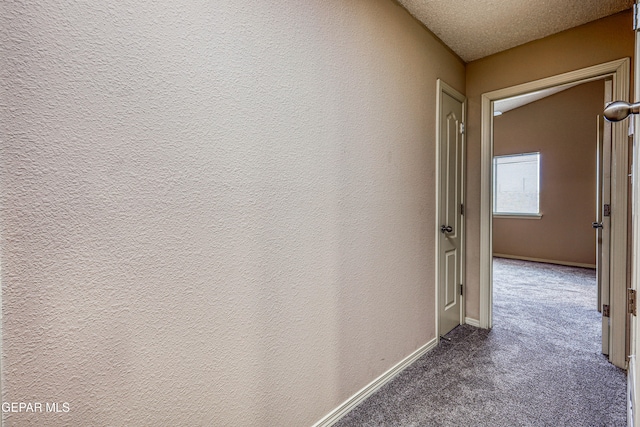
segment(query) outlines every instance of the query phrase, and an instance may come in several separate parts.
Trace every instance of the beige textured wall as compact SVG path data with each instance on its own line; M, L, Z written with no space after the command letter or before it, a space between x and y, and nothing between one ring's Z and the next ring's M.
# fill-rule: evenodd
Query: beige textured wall
M604 80L578 86L508 112L494 119L494 155L540 152L541 157L540 176L540 211L544 214L540 220L497 218L493 219L493 253L595 265L595 234L591 224L595 219L596 157L597 114L602 114L604 98Z
M6 426L107 425L309 426L389 368L434 337L434 178L436 79L440 77L464 93L466 67L400 7L389 0L256 2L247 0L192 2L82 2L46 0L37 2L3 2L0 15L1 99L0 107L1 267L3 318L2 392L4 402L69 402L69 413L4 413Z
M467 193L466 223L467 227L467 259L466 280L468 289L466 302L467 316L479 319L479 254L480 232L479 226L480 214L480 133L481 94L487 92L626 57L632 57L634 48L634 36L631 30L632 16L630 10L542 39L467 64L466 83L466 92L468 99L468 110Z

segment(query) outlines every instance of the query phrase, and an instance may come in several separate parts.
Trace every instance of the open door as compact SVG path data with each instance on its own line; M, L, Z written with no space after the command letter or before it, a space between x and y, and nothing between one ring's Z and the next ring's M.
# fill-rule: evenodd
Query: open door
M628 345L627 402L628 426L640 427L640 400L638 395L639 373L636 358L640 336L640 332L637 325L636 292L640 284L640 176L640 153L638 132L640 121L638 115L640 107L640 40L638 18L635 18L633 25L635 33L634 76L634 93L633 97L635 104L629 104L625 102L614 102L605 109L605 117L615 122L625 121L629 129L628 135L632 135L630 179L631 191L631 231L628 235L631 240L631 252L630 256L631 272L630 288L626 291L626 300L625 315L627 323ZM636 0L634 6L634 17L637 17L640 6L640 0ZM624 119L632 113L631 119ZM614 150L620 148L615 143Z
M602 116L598 116L597 159L596 220L592 225L596 231L596 261L598 300L598 310L602 315L602 353L609 356L610 326L610 238L611 230L610 217L611 195L611 156L612 128L611 123L606 120ZM612 102L612 80L605 80L604 100L606 105Z

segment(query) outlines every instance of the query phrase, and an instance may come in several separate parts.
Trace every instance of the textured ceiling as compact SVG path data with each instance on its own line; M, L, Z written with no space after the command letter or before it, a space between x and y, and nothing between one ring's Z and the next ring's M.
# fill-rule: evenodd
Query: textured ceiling
M423 23L466 62L471 61L604 17L632 7L634 0L398 0L408 11Z

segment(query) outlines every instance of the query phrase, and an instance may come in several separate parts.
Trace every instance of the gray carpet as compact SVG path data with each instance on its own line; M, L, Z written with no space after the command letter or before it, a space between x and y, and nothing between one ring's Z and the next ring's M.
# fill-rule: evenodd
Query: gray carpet
M595 270L502 259L494 259L494 328L490 331L463 325L455 329L447 336L452 342L441 341L440 346L422 357L376 393L340 420L335 426L626 426L626 373L609 363L600 352L600 315L596 310Z

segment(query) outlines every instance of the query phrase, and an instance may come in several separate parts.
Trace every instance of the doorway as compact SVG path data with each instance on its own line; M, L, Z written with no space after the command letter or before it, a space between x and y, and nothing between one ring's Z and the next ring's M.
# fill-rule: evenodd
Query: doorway
M607 63L483 94L482 99L482 133L481 140L482 148L481 179L480 246L480 317L479 322L481 327L491 328L493 323L493 287L492 283L493 229L493 210L494 190L493 186L494 130L493 115L497 101L562 85L576 84L611 78L614 99L628 100L629 84L629 58ZM613 152L612 157L611 232L611 265L609 276L611 287L610 299L611 323L609 340L610 346L609 360L617 366L626 367L626 323L627 247L627 221L628 157L627 128L616 123L612 127Z

